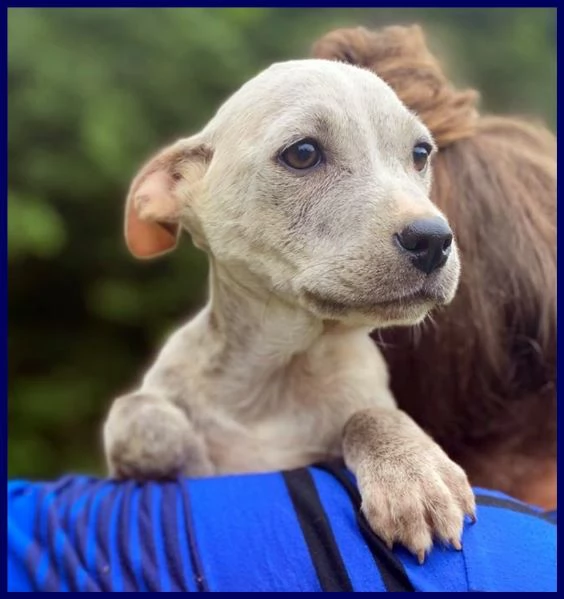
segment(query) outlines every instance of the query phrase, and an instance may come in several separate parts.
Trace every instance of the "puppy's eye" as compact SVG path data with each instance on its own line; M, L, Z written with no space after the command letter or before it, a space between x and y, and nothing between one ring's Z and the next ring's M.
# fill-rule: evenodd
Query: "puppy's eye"
M414 146L412 154L413 162L415 168L418 172L422 172L426 167L428 163L430 155L432 151L432 146L425 142L421 142Z
M311 139L305 139L297 142L285 149L280 156L280 160L287 166L293 169L300 170L310 169L318 165L322 161L323 157L322 153L316 141Z

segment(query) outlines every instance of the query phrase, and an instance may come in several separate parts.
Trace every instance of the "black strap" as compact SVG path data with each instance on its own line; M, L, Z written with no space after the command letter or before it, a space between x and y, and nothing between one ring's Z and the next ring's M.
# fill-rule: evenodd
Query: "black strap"
M354 507L359 527L379 571L385 587L388 592L415 592L415 588L409 579L402 563L378 536L374 533L361 510L361 497L359 491L348 477L343 461L332 463L315 464L315 467L332 475L343 487L349 496Z
M310 472L306 469L295 470L283 472L283 477L296 513L323 592L353 592L353 588L320 499Z

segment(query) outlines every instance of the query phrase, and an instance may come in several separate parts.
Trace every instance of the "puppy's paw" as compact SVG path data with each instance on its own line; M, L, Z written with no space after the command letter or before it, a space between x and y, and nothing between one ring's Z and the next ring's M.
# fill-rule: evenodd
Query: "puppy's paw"
M459 466L449 459L439 446L425 441L420 444L411 443L405 448L396 447L389 457L366 461L359 469L358 478L362 499L362 511L373 530L390 548L396 543L402 544L423 563L427 552L431 549L434 538L458 550L462 549L461 538L465 514L475 520L475 498L465 473Z
M182 411L171 403L156 399L150 394L139 393L119 398L113 405L104 427L104 440L107 463L112 477L121 479L152 480L176 478L184 473L196 476L208 474L211 470L211 466L205 459L194 435L192 426Z

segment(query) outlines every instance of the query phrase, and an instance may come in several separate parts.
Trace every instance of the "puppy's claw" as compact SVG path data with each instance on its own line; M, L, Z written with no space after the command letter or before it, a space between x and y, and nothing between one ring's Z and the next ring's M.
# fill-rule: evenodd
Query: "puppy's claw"
M417 558L420 565L423 565L426 555L424 550L421 550L417 552Z
M455 550L460 551L462 550L462 545L459 539L451 539L451 544L454 548Z
M469 515L471 524L475 524L477 522L477 518L475 513L473 513Z

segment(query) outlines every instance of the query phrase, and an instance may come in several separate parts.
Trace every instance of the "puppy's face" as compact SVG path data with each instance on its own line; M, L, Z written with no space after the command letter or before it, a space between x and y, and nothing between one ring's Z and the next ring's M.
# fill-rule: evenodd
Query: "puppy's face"
M135 249L147 242L147 227L160 226L158 252L168 248L165 240L178 221L191 232L196 243L239 277L250 276L264 288L311 311L320 318L377 326L414 323L422 319L434 305L449 303L455 292L459 275L458 251L443 216L429 199L433 142L428 130L402 104L391 89L374 74L349 65L320 60L300 60L274 65L246 84L225 103L203 132L164 151L146 166L132 186L128 206L128 242L137 255L150 255L157 252Z

